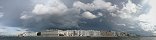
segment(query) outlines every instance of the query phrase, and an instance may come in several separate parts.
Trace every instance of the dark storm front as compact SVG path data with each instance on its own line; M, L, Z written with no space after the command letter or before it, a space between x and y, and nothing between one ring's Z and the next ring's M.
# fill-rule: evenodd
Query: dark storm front
M145 40L141 38L143 37L0 37L0 40ZM152 40L149 38L145 39L147 38L144 39L148 40Z

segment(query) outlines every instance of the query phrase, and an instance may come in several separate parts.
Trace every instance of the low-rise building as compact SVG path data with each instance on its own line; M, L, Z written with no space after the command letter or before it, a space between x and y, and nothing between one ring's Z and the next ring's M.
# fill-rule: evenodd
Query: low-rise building
M25 32L18 35L19 36L38 36L36 34L38 33L36 32Z
M40 32L37 34L41 34L37 36L49 37L54 36L59 36L59 35L58 31L60 30L48 30Z
M48 37L52 37L63 36L67 37L80 36L89 36L96 37L94 36L99 37L123 37L132 36L136 36L133 34L129 34L125 32L121 32L109 31L104 31L90 30L45 30L47 31L37 32L26 32L19 35L20 36L35 36Z

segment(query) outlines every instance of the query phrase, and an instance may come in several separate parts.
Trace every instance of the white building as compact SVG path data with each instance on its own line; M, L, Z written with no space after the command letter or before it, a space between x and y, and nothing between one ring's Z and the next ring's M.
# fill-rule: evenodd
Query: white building
M24 32L24 33L17 35L20 36L37 36L37 32Z
M90 36L97 37L95 36L100 37L119 37L117 36L121 37L124 36L122 37L129 36L134 36L134 35L123 32L107 31L103 31L89 30L45 30L47 31L37 32L26 32L19 35L20 36L36 36L49 37L53 37L62 36L66 36L70 37L73 36L71 37L76 36Z

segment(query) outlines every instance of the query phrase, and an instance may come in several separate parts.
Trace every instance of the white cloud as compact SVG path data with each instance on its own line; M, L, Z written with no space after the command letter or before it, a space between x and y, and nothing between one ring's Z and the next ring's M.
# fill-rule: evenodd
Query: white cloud
M20 20L21 19L28 19L33 17L33 14L31 12L23 11L21 14Z
M86 11L87 10L91 11L99 9L105 9L111 11L115 11L113 10L117 9L115 5L113 7L112 4L110 2L106 2L102 0L94 0L93 3L88 3L86 4L79 1L75 2L74 2L73 6L76 8L78 8L82 9Z
M129 0L127 4L126 3L122 9L122 11L124 11L126 13L136 13L139 7L137 7L139 6L133 3Z
M139 24L141 28L145 31L150 31L148 32L155 31L156 29L155 24L146 23L140 22Z
M87 11L83 13L82 16L83 17L88 19L92 19L97 18L97 16Z
M16 36L20 33L24 32L28 32L26 30L28 29L24 29L16 27L10 27L2 25L0 25L0 35L11 36Z
M32 12L39 15L45 14L49 12L50 11L50 7L46 6L42 4L37 4L34 8L34 10Z
M93 4L86 4L79 1L76 2L75 1L73 5L75 8L79 8L84 10L88 10L92 11L95 10L95 5Z
M60 27L78 27L78 22L80 17L80 13L79 9L73 8L67 8L67 7L62 1L58 0L43 0L41 1L38 3L37 2L35 6L34 4L34 8L29 14L29 11L28 11L24 14L22 14L20 18L24 20L23 24L28 24L38 22L39 24L33 24L36 25L43 25L41 26L35 26L34 27L35 30L35 27L38 28L42 28L37 30L41 30L43 28L43 26L46 26L48 27L44 27L44 28L50 28L48 26L47 25L57 26ZM44 24L43 24L44 23L48 23L46 25ZM25 25L29 27L31 26L27 25ZM42 23L41 24L40 22L42 22L44 22ZM35 0L38 1L40 0Z
M126 26L126 24L116 24L122 26Z
M19 18L22 19L28 19L34 17L32 16L27 15L23 15Z
M133 16L132 15L136 13L137 13L137 12L140 8L140 6L135 4L130 1L132 0L127 0L129 1L125 4L124 2L123 4L123 8L121 9L115 10L118 11L112 14L113 16L114 14L117 15L122 18L132 18Z
M4 7L0 6L0 10L1 9Z
M98 11L98 16L103 16L103 14L99 12Z
M115 13L110 13L110 15L115 17L116 16L118 15Z
M148 3L149 0L144 0L140 3L144 4Z
M132 26L130 27L128 27L134 29L136 27Z
M0 17L1 19L4 15L4 13L0 12Z
M35 14L39 15L48 14L53 15L54 14L58 14L63 12L66 11L67 8L65 4L64 6L64 3L60 2L62 1L56 0L54 1L48 1L48 3L44 4L36 4L32 12Z
M21 16L20 18L23 19L28 19L34 17L36 16L34 15L63 15L64 13L65 12L66 12L68 8L67 8L65 4L64 6L64 2L63 4L60 0L46 0L48 1L41 0L41 1L35 5L33 10L30 12L26 12L22 15ZM43 3L39 3L41 2L45 2ZM37 1L39 0L35 0Z
M96 8L101 9L106 9L110 11L113 11L117 9L115 4L113 7L111 2L106 2L102 0L94 0L93 3L96 7Z
M137 6L137 5L133 3L129 0L127 4L125 4L123 8L119 11L117 12L121 13L120 16L122 18L131 18L132 16L131 15L137 12L139 8L139 6Z
M99 9L103 9L101 10L105 9L109 11L112 16L117 16L123 18L132 18L132 14L137 13L137 12L140 8L140 6L135 4L130 1L132 0L130 0L126 3L123 3L123 8L119 9L116 5L112 5L112 3L110 2L106 2L102 0L95 0L91 3L86 3L86 4L79 1L76 2L72 5L76 8L79 8L84 10L87 11L93 11Z
M156 0L149 0L148 2L151 7L151 8L148 13L140 15L137 19L137 20L141 21L140 24L142 26L142 30L143 29L146 31L155 31L156 29L156 17L155 19L156 15L156 8L155 4Z

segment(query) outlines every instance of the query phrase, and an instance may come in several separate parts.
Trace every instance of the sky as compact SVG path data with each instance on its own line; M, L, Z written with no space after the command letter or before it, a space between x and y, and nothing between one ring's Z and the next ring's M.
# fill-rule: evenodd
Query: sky
M110 31L125 32L137 34L147 36L156 35L156 16L155 12L156 14L155 8L156 10L154 3L155 5L155 0L0 0L0 35L8 35L4 33L10 33L11 35L17 35L18 33L32 31L41 31L49 29L62 29L83 30L101 30ZM16 33L11 33L9 32L14 32Z

